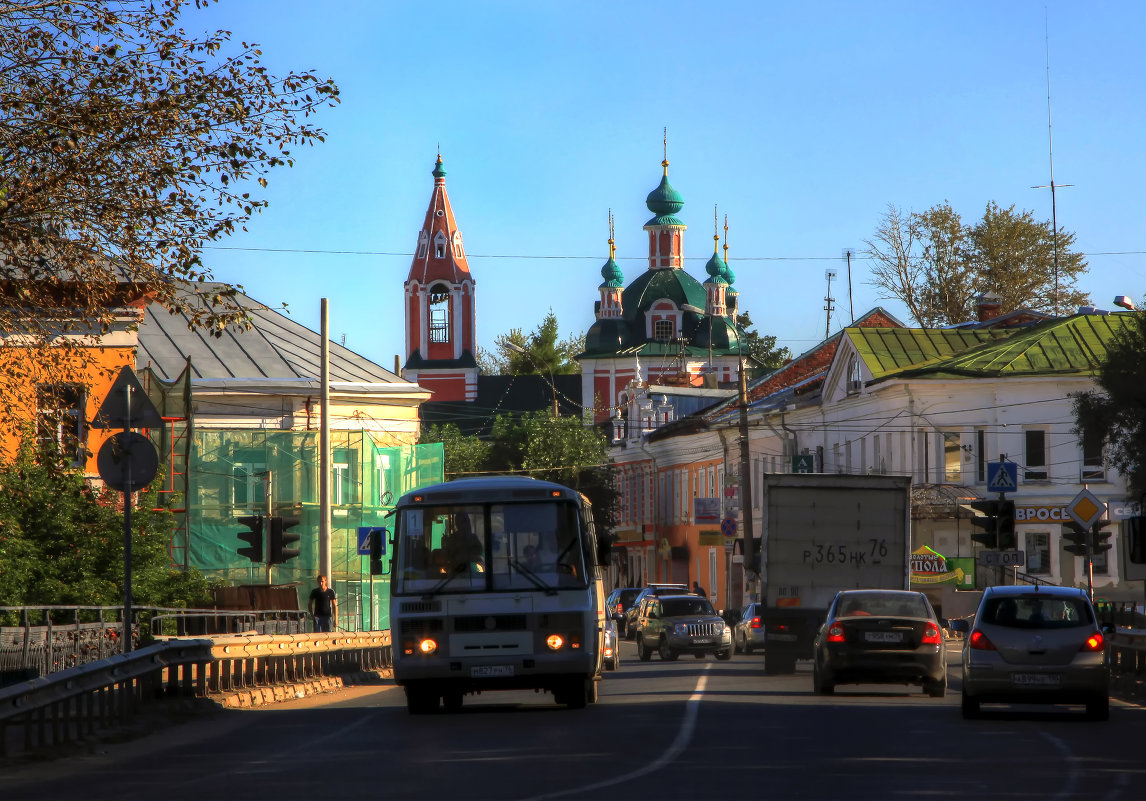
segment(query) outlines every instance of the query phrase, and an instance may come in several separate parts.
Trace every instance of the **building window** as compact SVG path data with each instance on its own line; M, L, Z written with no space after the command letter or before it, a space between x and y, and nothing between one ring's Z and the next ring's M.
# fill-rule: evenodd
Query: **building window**
M961 438L959 433L955 432L942 432L944 461L944 482L950 484L961 484Z
M1081 442L1082 458L1082 466L1080 478L1081 482L1094 481L1106 481L1106 475L1104 459L1103 437L1098 434L1084 432Z
M54 449L64 459L74 466L82 464L86 456L85 443L86 439L85 420L86 392L82 385L74 383L42 384L37 387L37 438L42 447Z
M1044 481L1048 479L1046 447L1046 431L1041 429L1029 429L1024 432L1025 436L1025 460L1024 481Z
M357 483L354 478L356 474L355 465L356 454L352 449L338 448L333 450L331 466L331 505L336 506L350 505L357 502Z
M672 320L655 320L653 324L653 329L654 339L658 341L669 341L673 338L675 327Z
M1032 575L1049 575L1051 571L1051 563L1049 541L1049 534L1044 532L1025 534L1026 544L1026 572Z
M265 511L266 503L264 483L266 472L265 463L255 462L235 461L232 467L232 501L236 514L251 513L259 513Z

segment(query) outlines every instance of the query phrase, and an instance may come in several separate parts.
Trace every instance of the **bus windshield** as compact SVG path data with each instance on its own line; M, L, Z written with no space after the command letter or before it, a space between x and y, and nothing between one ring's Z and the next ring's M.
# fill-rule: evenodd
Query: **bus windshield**
M498 503L409 507L398 510L395 541L394 593L432 595L442 593L522 591L554 592L563 588L585 587L589 580L577 507L568 501L532 503Z

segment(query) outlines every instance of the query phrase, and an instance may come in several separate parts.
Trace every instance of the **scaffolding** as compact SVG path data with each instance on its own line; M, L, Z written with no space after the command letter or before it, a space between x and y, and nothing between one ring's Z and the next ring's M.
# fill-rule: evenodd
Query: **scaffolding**
M172 382L165 382L143 369L141 382L164 418L165 429L148 432L160 451L165 470L162 503L176 515L171 547L173 566L198 569L207 577L232 585L273 585L294 587L299 609L304 609L318 574L321 515L319 504L320 432L254 428L197 428L192 424L188 371ZM444 449L442 443L382 447L364 430L331 431L331 584L339 598L339 628L356 631L389 628L389 574L371 576L368 553L363 553L361 529L389 527L394 502L406 491L444 480ZM280 565L268 566L239 555L240 517L259 514L298 519L290 533L300 535L298 556Z

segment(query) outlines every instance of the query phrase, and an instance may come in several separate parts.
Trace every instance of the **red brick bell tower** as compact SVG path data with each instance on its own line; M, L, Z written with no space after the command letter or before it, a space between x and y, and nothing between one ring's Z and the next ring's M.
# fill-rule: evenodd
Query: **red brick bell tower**
M408 277L404 285L406 358L402 373L405 379L434 392L433 401L471 401L476 398L478 371L475 356L475 282L470 273L462 242L445 187L445 171L439 153L434 171L434 189L418 240Z

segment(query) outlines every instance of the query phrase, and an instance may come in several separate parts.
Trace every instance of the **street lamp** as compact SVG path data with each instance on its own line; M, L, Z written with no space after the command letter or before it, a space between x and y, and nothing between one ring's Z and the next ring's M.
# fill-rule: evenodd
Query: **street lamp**
M552 367L547 364L544 366L548 373L553 402L553 413L555 418L559 417L558 400L553 374ZM534 366L535 368L539 366L531 354L523 348L515 343L506 341L505 344L507 348L526 357Z

